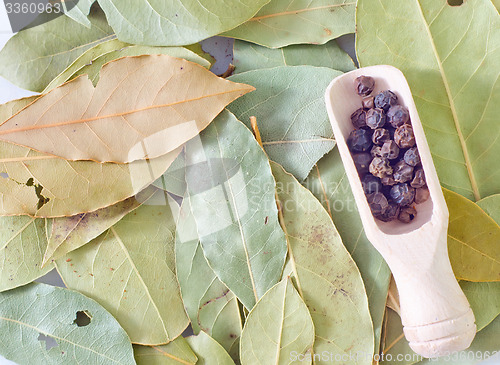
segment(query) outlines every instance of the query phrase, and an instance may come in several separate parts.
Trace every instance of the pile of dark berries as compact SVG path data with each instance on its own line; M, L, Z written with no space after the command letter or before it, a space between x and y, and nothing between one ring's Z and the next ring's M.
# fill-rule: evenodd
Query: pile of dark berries
M351 120L355 129L350 133L347 142L362 183L363 189L374 217L385 222L397 219L402 222L409 223L414 219L417 213L415 205L427 200L429 195L411 123L408 109L404 106L398 104L398 98L391 90L385 90L374 96L371 96L375 86L375 80L368 76L361 76L355 79L355 87L357 94L362 97L361 107L352 113Z

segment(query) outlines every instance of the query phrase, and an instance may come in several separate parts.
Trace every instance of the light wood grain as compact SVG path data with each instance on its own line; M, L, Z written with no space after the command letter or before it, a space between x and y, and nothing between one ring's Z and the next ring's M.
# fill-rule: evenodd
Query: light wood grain
M347 73L333 80L326 91L326 105L339 150L356 202L367 237L373 245L382 255L388 264L394 276L400 296L401 314L405 335L413 350L424 357L442 356L450 352L463 350L469 346L475 336L476 328L474 316L467 300L456 280L449 261L447 246L448 211L421 123L412 96L410 89L404 76L399 70L391 66L382 65L363 68ZM361 75L372 76L377 80L373 96L380 91L390 89L398 96L399 103L408 108L431 198L424 203L417 205L417 216L411 223L405 224L398 221L384 222L374 219L364 194L360 180L346 143L347 138L353 129L350 119L350 114L361 106L361 99L355 91L354 79Z

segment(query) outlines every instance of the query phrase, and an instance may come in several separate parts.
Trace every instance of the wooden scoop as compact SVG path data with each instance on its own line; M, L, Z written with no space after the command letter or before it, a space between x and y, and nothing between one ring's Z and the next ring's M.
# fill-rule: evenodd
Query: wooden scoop
M437 357L468 348L476 333L475 318L468 302L456 280L449 261L447 246L447 232L449 215L422 126L407 82L402 72L391 66L381 65L358 69L335 78L327 88L325 96L327 109L338 147L355 199L367 237L384 258L392 271L399 292L401 313L405 336L413 350L424 357ZM416 206L417 212L416 218L408 225L399 221L383 222L374 218L367 202L357 171L346 142L350 132L354 129L349 116L361 106L361 98L355 91L354 79L361 75L370 76L375 79L375 88L372 95L388 89L394 92L398 97L399 104L408 108L430 195L427 201Z

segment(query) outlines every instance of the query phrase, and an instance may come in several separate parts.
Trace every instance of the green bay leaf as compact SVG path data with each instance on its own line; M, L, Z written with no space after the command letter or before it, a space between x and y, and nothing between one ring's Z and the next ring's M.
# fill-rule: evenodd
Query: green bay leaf
M473 281L500 281L500 240L500 226L476 204L458 194L443 188L444 195L450 215L450 221L448 229L448 250L453 270L458 279Z
M482 209L500 225L500 194L496 194L482 199L477 202L477 205Z
M56 261L56 267L68 288L75 289L99 302L116 318L129 335L133 343L152 345L165 344L179 336L189 323L183 306L175 271L174 243L175 239L175 225L178 207L164 192L160 191L143 205L128 214L106 232L86 245L70 253Z
M110 25L115 31L119 39L129 43L160 46L189 45L231 29L251 18L263 6L270 0L230 0L222 4L213 1L177 0L166 2L159 0L150 0L136 3L132 6L126 2L114 0L97 0L105 13Z
M314 323L315 331L314 354L321 354L325 352L333 356L343 356L347 354L362 353L367 355L356 361L346 360L346 364L372 365L371 355L374 350L374 337L367 296L360 273L353 260L343 245L341 238L327 212L311 192L298 183L296 179L276 163L272 163L273 173L277 182L277 193L282 212L282 219L289 246L289 259L298 290L310 311Z
M262 364L289 364L291 355L309 357L309 361L305 361L304 364L311 364L311 353L314 341L314 325L308 309L304 302L294 287L289 278L283 280L270 289L259 301L249 313L241 338L241 365Z
M500 192L500 167L498 157L500 153L500 128L496 127L500 111L500 80L498 76L498 65L500 61L500 17L490 0L467 0L460 6L449 6L446 0L375 1L359 0L357 11L357 27L356 50L361 66L388 64L399 68L408 80L420 117L441 183L445 187L476 201L484 197Z
M45 93L62 84L77 77L77 76L86 74L95 86L99 79L99 72L104 64L122 57L155 54L165 54L173 57L182 58L199 64L206 68L210 66L209 62L188 49L181 47L158 47L134 45L114 39L99 44L84 53L54 79L47 86L43 92Z
M37 19L41 25L23 30L12 37L0 52L0 75L15 84L23 88L34 91L42 91L50 82L54 78L74 61L78 57L87 50L98 44L114 37L113 31L107 24L105 15L97 8L88 16L91 23L90 28L77 23L68 17L42 14Z
M0 354L7 358L20 364L80 364L83 359L90 364L135 364L131 345L128 336L115 319L99 304L81 294L74 291L42 284L31 284L20 288L5 292L0 294ZM79 312L84 316L90 317L90 322L86 325L77 325L75 320ZM47 350L48 341L55 342L55 346Z
M138 365L195 365L197 362L197 357L191 349L185 339L181 335L174 340L166 345L156 346L148 346L134 345L134 356Z
M116 223L127 214L138 207L150 198L157 190L155 187L148 187L134 196L112 205L92 212L84 213L74 216L55 218L51 220L51 224L50 237L44 255L43 262L44 266L49 261L55 260L80 247L97 237Z
M234 365L234 362L228 354L221 345L207 334L205 332L201 331L198 335L194 336L187 337L186 340L190 346L197 356L198 360L197 365Z
M236 68L234 73L240 73L252 70L264 68L269 68L281 66L291 66L308 65L320 67L329 67L344 72L350 71L356 68L350 56L340 48L335 40L330 41L323 45L293 45L277 49L272 49L243 41L235 40L233 50L233 62Z
M193 331L196 336L201 330L205 332L225 348L230 354L232 349L237 350L242 327L239 305L236 297L218 278L205 259L198 235L196 223L191 208L189 197L184 197L181 208L177 225L175 250L177 270L177 275L185 308L190 318Z
M224 36L233 37L273 48L281 47L292 44L307 43L322 44L341 35L355 32L354 17L356 2L347 0L272 0L263 7L254 17L238 27L223 34Z
M3 291L27 284L49 272L54 266L51 264L42 268L42 262L43 254L47 248L46 225L45 219L37 219L25 216L10 216L6 217L0 217L0 291Z
M239 299L245 307L251 309L259 298L271 287L279 281L286 254L286 240L279 224L275 196L275 185L268 159L250 131L229 112L224 110L199 137L186 143L186 179L191 207L203 251L208 262L218 277Z
M331 216L342 238L342 241L360 270L368 297L369 307L374 329L375 341L375 349L379 348L382 325L385 309L387 294L391 272L385 261L379 253L372 245L365 234L357 208L338 150L335 149L322 158L303 184L320 200Z
M159 188L181 197L185 195L187 187L186 188L185 165L185 154L183 150L172 163L167 170L163 175L153 182L153 185Z
M330 81L342 73L332 69L308 66L285 66L268 69L254 70L232 76L228 79L237 82L243 82L254 86L256 90L240 98L227 107L235 116L250 127L249 117L255 116L261 135L264 148L270 159L280 164L289 172L301 181L305 179L314 165L320 158L334 147L333 132L327 116L324 100L324 91Z
M91 23L88 17L91 7L95 0L66 0L61 4L64 8L64 14L75 21L89 28L91 27Z

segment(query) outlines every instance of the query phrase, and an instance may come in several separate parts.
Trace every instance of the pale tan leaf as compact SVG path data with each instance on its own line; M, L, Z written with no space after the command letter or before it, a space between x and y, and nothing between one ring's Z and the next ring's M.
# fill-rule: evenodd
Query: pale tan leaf
M41 97L0 126L0 139L70 160L88 160L125 163L147 158L158 157L174 150L203 130L230 102L254 88L219 78L201 66L191 62L164 55L146 55L135 57L125 57L109 63L102 68L99 82L95 88L87 76L79 77L49 92Z

